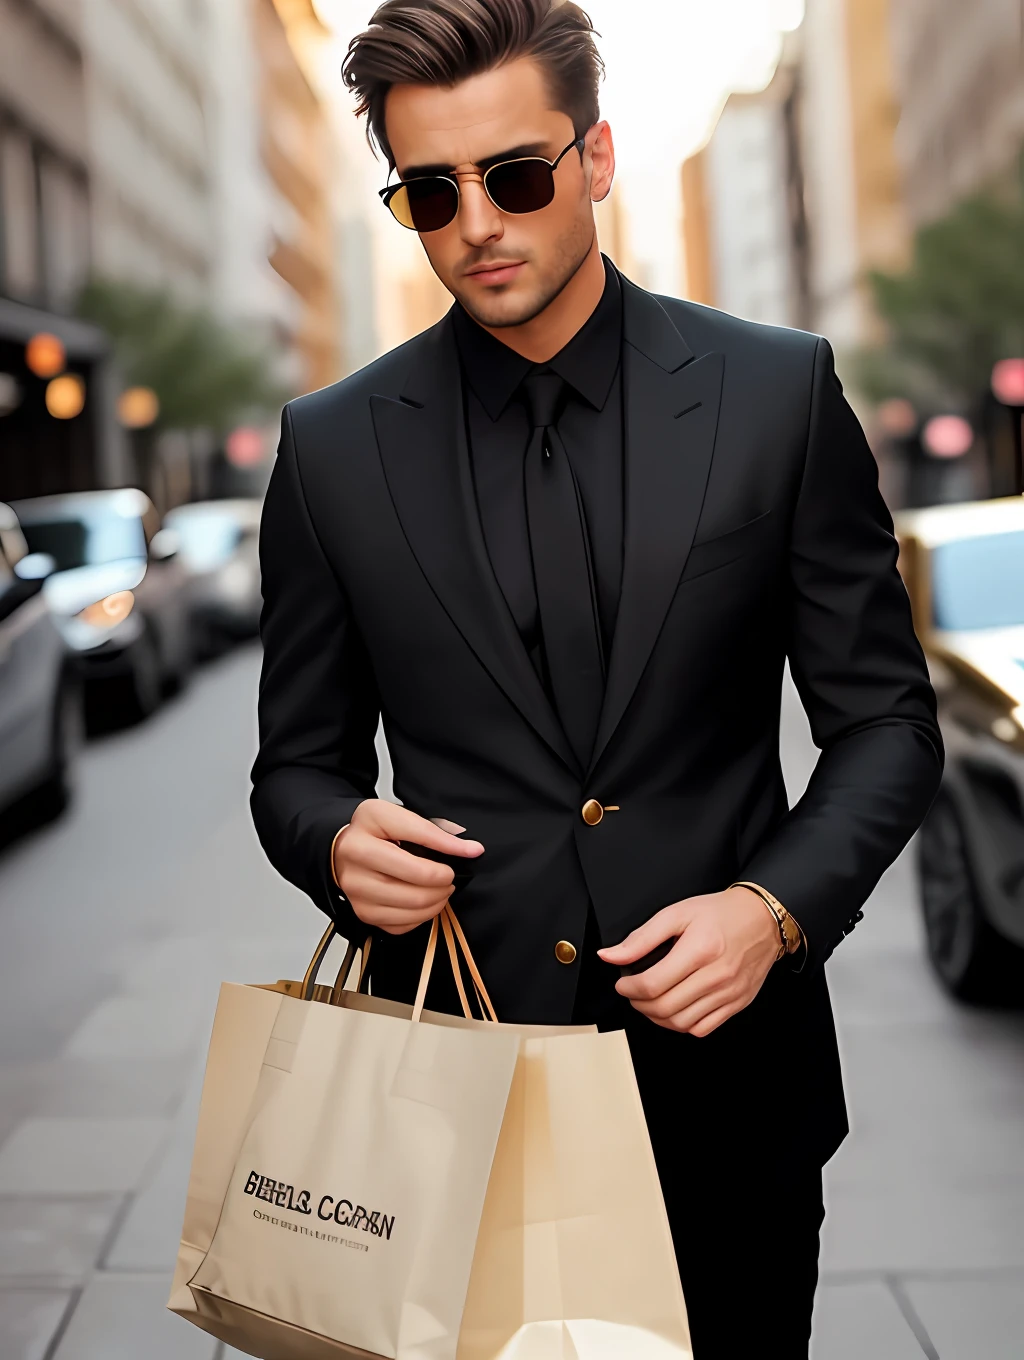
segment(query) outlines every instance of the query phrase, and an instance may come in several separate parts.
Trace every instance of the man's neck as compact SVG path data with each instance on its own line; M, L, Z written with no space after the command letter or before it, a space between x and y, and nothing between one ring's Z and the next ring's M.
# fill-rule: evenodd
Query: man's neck
M544 363L560 352L585 324L600 303L606 283L605 268L596 235L593 244L583 263L566 286L543 311L522 325L499 328L483 327L495 338L533 363Z

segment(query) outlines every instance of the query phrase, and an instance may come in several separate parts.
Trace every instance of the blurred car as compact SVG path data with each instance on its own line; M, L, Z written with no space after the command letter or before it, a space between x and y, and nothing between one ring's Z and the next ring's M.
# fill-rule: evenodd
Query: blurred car
M190 503L173 509L165 516L164 523L177 536L180 556L191 577L190 598L194 644L197 656L213 656L231 642L257 635L262 603L258 540L262 501L254 497Z
M74 760L81 737L81 688L70 665L65 645L43 595L44 579L55 564L47 556L31 554L16 516L10 507L0 502L0 812L30 796L43 816L56 815L68 802Z
M43 593L83 679L91 692L123 699L125 717L145 717L157 707L164 691L180 687L189 673L191 662L187 570L179 560L173 531L162 529L152 501L138 489L121 489L54 495L13 504L31 552L50 554L56 569L45 581Z
M938 698L947 757L942 786L918 838L922 904L929 954L939 977L956 997L981 1002L1024 1001L1024 498L1013 498L913 510L897 516L901 568L911 599L916 628L927 655Z

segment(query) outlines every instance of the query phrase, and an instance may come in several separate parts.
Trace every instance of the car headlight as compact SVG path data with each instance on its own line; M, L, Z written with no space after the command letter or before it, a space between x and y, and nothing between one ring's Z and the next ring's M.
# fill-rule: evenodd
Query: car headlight
M115 592L88 606L77 614L75 618L96 628L107 629L113 628L125 620L133 609L135 598L131 590Z

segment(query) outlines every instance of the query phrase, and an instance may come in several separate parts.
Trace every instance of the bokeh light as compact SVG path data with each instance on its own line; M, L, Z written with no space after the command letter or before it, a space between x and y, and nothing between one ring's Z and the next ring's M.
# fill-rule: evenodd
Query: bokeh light
M77 417L84 408L86 393L85 384L81 377L75 374L67 373L53 379L47 386L45 396L46 407L50 415L57 419L68 420Z
M1024 407L1024 358L1007 358L995 364L991 380L992 390L997 400L1007 406Z
M44 379L52 378L61 373L66 366L66 353L64 345L57 336L44 332L35 334L28 342L25 351L25 362L30 371L38 377Z
M118 417L123 427L130 429L140 429L153 425L159 416L160 406L158 396L150 387L136 386L127 389L121 393L117 403Z
M253 427L238 427L229 434L225 443L225 455L229 463L234 467L243 468L256 466L264 460L266 448L263 432Z
M884 434L891 438L906 438L913 434L918 425L918 415L912 403L906 398L892 398L882 403L877 410L877 419L879 427Z
M922 434L922 444L926 452L933 457L947 459L958 458L968 453L974 442L974 432L969 422L959 415L942 415L933 418L925 424Z

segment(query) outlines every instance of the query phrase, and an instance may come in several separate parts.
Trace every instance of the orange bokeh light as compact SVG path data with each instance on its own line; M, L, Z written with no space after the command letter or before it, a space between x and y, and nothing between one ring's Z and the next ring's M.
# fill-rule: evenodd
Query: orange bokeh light
M40 378L46 379L54 377L62 372L66 364L66 352L64 346L57 336L43 332L35 335L27 343L25 353L25 362L30 371Z
M68 373L53 379L47 386L45 394L46 407L50 415L57 419L65 420L72 419L80 414L84 407L86 394L84 381L78 375Z
M157 420L160 408L158 396L151 388L138 386L126 389L118 398L118 415L122 426L131 429L142 429L151 425Z

